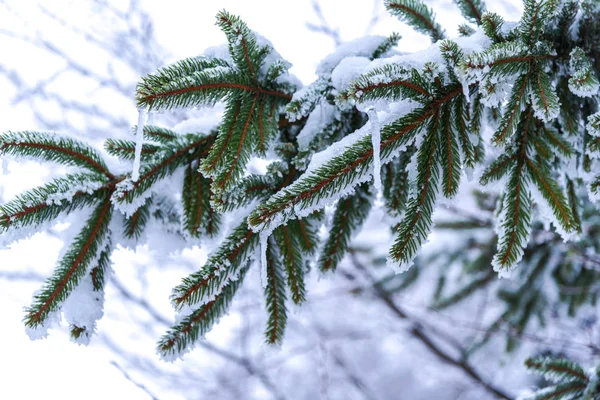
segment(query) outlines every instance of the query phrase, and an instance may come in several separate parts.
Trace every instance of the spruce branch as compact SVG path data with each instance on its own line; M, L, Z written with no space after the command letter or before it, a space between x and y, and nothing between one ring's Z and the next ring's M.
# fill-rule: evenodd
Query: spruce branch
M408 166L415 151L415 147L409 147L406 151L401 153L398 157L384 166L382 174L383 190L383 195L387 212L393 218L398 218L402 215L409 192Z
M570 52L569 68L571 73L568 84L571 92L580 97L591 97L600 93L600 82L586 53L581 48L577 47Z
M497 271L508 270L520 261L523 254L523 249L529 238L529 233L531 226L531 217L530 212L532 204L531 195L527 188L528 178L525 172L525 166L527 159L527 136L531 127L531 109L521 123L519 147L514 156L513 165L508 172L509 176L505 191L506 195L503 200L501 218L499 222L501 229L501 234L499 234L498 251L493 260L494 267Z
M548 174L549 166L537 163L527 158L526 165L529 170L532 180L536 185L546 201L551 207L557 221L565 231L573 231L575 228L572 214L565 195L554 179Z
M324 219L324 213L321 211L315 211L315 212L301 219L290 221L288 225L293 236L297 237L300 248L306 262L307 260L317 252L320 240L318 231L322 224Z
M395 46L397 45L401 38L401 35L397 33L392 33L376 48L372 55L371 59L376 59L381 57L384 55Z
M203 234L212 237L218 233L220 222L220 215L216 213L210 203L211 191L211 183L210 179L204 177L198 170L199 166L199 162L190 161L185 169L182 192L183 216L183 226L187 233L193 237L198 237Z
M182 354L185 350L190 350L193 344L194 344L207 333L218 320L222 316L226 313L249 268L246 261L240 269L236 279L229 280L224 288L210 301L202 305L184 317L168 330L166 334L162 336L157 345L157 351L164 359L174 359Z
M230 190L222 195L213 198L212 206L216 211L223 212L231 211L247 205L253 201L264 200L277 191L282 186L283 180L279 170L273 169L274 172L266 175L260 175L252 174L247 176L238 184Z
M324 245L319 257L318 264L320 271L325 272L334 271L341 260L349 249L350 243L353 236L359 231L366 219L372 206L373 194L369 184L365 183L356 187L355 192L342 199L339 200L330 226L328 227L329 235Z
M101 251L95 266L90 269L89 274L89 280L84 279L79 285L91 285L91 293L86 293L87 296L92 296L92 301L100 303L100 307L103 307L104 297L104 290L106 281L105 277L110 269L110 257L113 249L110 236L108 236L104 247ZM102 312L92 315L92 319L86 318L70 318L70 331L71 339L77 343L88 345L96 327L97 317L102 317Z
M461 114L457 115L452 114L452 105L446 105L442 108L441 121L442 128L439 131L439 159L441 160L442 178L443 186L442 191L447 198L453 197L456 193L460 182L462 165L459 150L459 139L455 133L453 121L461 118L465 115L460 108ZM470 140L466 137L467 145L470 145Z
M112 243L110 237L108 237L104 248L101 252L99 256L95 266L91 269L89 273L91 277L94 292L95 291L103 291L106 284L107 278L108 273L110 268L110 258L112 251Z
M545 143L552 149L554 150L557 155L567 158L575 154L575 150L572 144L561 135L559 131L552 127L544 125L541 129L542 131L541 136L545 139Z
M134 182L127 180L123 181L117 188L113 196L113 201L119 206L135 203L139 199L159 181L167 176L171 175L179 168L185 165L188 158L183 156L194 158L204 154L214 140L215 135L190 134L173 143L168 147L161 151L161 157L152 159L141 168L139 179Z
M98 153L93 149L85 144L74 139L47 134L39 132L24 131L22 132L8 132L0 135L0 155L8 155L18 157L26 157L39 159L52 162L84 168L90 171L104 175L110 179L116 178L108 170L106 165Z
M499 15L491 12L487 12L482 15L481 20L481 26L485 34L496 43L503 40L501 33L501 29L504 22L503 18Z
M251 226L272 229L293 218L294 214L291 209L298 210L320 208L335 195L345 191L369 179L372 169L373 153L371 136L368 134L353 145L347 148L343 153L317 168L314 172L304 175L298 180L275 195L255 209L249 216L248 220ZM427 103L425 107L414 110L390 124L383 127L381 133L381 158L384 163L389 162L394 155L408 146L442 104L448 102L462 94L462 88L453 88ZM304 212L293 211L299 216L303 216Z
M384 4L390 13L411 26L419 32L430 36L433 43L444 38L445 37L445 33L442 27L435 21L433 11L429 8L420 0L385 0Z
M390 250L390 258L399 263L398 270L403 271L409 268L417 253L429 234L432 226L432 216L438 192L440 170L436 159L437 149L439 145L438 131L439 127L439 114L435 113L429 122L426 135L417 154L417 179L416 183L417 191L414 195L410 197L406 206L406 212L400 224L396 229L396 239Z
M375 100L384 98L393 100L409 98L421 102L431 97L431 89L428 84L414 68L410 69L398 64L387 64L379 68L376 68L367 73L362 75L355 81L351 85L347 90L342 93L341 98L354 99L362 101Z
M458 30L459 36L463 37L467 37L473 35L476 31L476 30L467 24L465 23L459 25Z
M286 280L291 296L292 301L296 304L302 304L306 299L305 281L304 277L305 273L305 259L304 259L299 238L297 235L293 235L289 226L284 225L277 228L272 234L282 259L283 264L286 272Z
M267 326L265 333L265 339L268 344L281 344L283 340L287 319L287 309L285 304L287 299L286 291L285 270L280 255L277 250L277 245L271 236L267 252L267 284L264 289L264 293L266 301L266 306L268 315Z
M113 139L109 138L104 142L104 147L109 154L117 157L123 160L134 160L136 143L134 141L118 139ZM149 161L161 148L160 146L148 143L144 143L142 148L141 155L143 161Z
M212 301L230 281L234 281L248 261L248 257L258 248L258 235L248 228L247 222L243 222L231 232L221 245L208 259L204 266L198 271L183 279L182 283L173 289L171 297L171 302L176 309L180 310L185 306L194 306L206 304Z
M169 129L162 127L150 125L144 125L143 134L144 140L150 141L162 144L167 145L174 140L176 140L179 135L173 131ZM132 128L132 132L137 132L137 125Z
M13 200L0 206L0 231L5 232L24 228L28 226L37 226L55 219L62 214L67 214L84 207L93 205L101 198L106 197L112 185L103 183L103 175L79 173L81 174L70 174L64 177L56 179L42 186L23 193Z
M526 95L530 89L529 73L518 78L515 82L512 93L499 126L499 129L495 132L492 140L497 145L503 144L516 130L521 118L522 111L526 103Z
M50 313L58 310L70 293L88 271L90 265L95 259L109 232L108 227L112 212L112 206L109 199L105 198L96 208L59 263L52 277L48 279L40 291L34 296L33 303L26 311L26 316L24 320L26 326L33 329L43 326Z
M600 385L598 383L600 369L596 368L588 376L580 365L568 359L555 357L538 357L536 358L530 358L525 361L525 365L528 370L539 375L551 381L556 384L542 389L537 390L534 394L526 399L537 400L546 399L550 400L571 399L576 399L593 400L598 398Z
M547 73L538 68L536 72L532 77L535 87L531 92L532 100L534 107L536 117L542 121L549 121L556 118L558 116L560 103L557 95L551 86L550 79Z
M498 15L486 12L482 0L455 0L468 21L480 25L491 41L478 41L479 51L446 39L435 45L442 58L378 63L343 88L339 83L342 62L355 42L325 60L318 69L317 82L295 93L296 83L287 72L289 67L263 38L253 33L242 20L222 10L216 20L227 38L229 54L220 58L204 56L182 60L143 78L136 90L137 105L150 111L225 103L225 114L215 133L181 135L160 126L144 126L139 180L111 174L97 152L72 139L27 132L0 135L0 155L28 156L83 168L90 172L70 175L33 190L0 207L0 231L41 224L84 206L97 207L28 311L26 326L45 328L49 314L59 310L71 291L88 281L100 295L110 253L108 226L114 205L124 213L123 230L126 237L139 240L150 217L160 221L165 229L187 238L216 234L222 213L260 202L245 222L234 228L201 269L187 277L173 291L171 300L181 317L158 344L159 353L168 358L179 355L205 334L227 310L261 242L266 253L262 271L268 318L265 335L268 344L282 343L287 317L287 290L296 305L306 300L305 274L318 250L324 207L337 201L329 232L317 261L320 271L334 270L350 247L351 239L367 218L379 180L371 182L374 166L383 165L383 196L396 236L388 262L399 270L408 269L433 228L432 216L440 193L450 199L457 193L464 168L468 172L485 161L482 122L499 121L492 143L503 148L480 177L483 184L504 179L504 190L497 207L499 235L484 244L469 241L469 255L453 254L446 260L451 266L460 262L473 279L448 296L442 297L449 273L440 277L433 307L449 307L489 284L494 274L487 264L495 247L492 263L496 271L510 270L523 258L525 283L514 289L498 291L507 308L475 349L506 323L512 328L507 347L510 351L535 315L542 319L547 300L540 288L541 278L550 276L565 287L583 286L599 277L597 271L579 267L591 258L576 250L557 251L560 265L548 267L556 240L535 240L535 246L526 248L529 236L541 232L532 219L533 197L547 205L556 228L565 239L577 231L595 232L576 186L586 184L591 198L600 198L600 176L594 175L600 144L600 121L597 98L600 58L596 46L600 37L594 24L599 12L586 1L580 11L571 1L558 8L558 1L526 0L523 19L508 33ZM418 0L387 0L388 10L438 42L445 35L430 9ZM410 332L440 358L460 368L500 398L508 396L482 380L466 361L449 356L431 340L419 323ZM389 55L400 37L394 33L386 38L369 39L354 54L371 60ZM157 182L183 169L181 212L170 200L155 193ZM591 397L596 385L572 380L547 390L541 397L580 394ZM136 159L134 141L108 139L105 149L122 160ZM246 168L251 157L275 154L279 159L269 165L266 175L255 175ZM568 305L569 313L596 298L587 292L561 294L560 301ZM488 229L492 222L478 218L440 225L447 229ZM73 339L88 339L96 325L69 321ZM377 294L397 316L408 319L378 283ZM371 106L387 117L381 126L363 112ZM396 289L404 288L419 274L413 270ZM494 196L477 204L491 213ZM593 240L580 248L598 247ZM466 24L461 34L473 34ZM564 171L567 160L575 167ZM472 259L475 250L486 253ZM587 134L581 129L586 118Z
M146 225L150 218L150 214L152 205L152 198L150 197L145 200L145 202L134 212L130 216L126 216L123 220L123 230L124 236L128 238L133 239L139 240L143 232Z
M143 79L137 90L138 105L156 109L202 105L211 105L220 100L227 101L227 110L215 142L202 166L203 174L213 179L212 184L213 190L218 194L231 188L242 175L245 165L253 154L265 154L269 144L276 135L278 110L293 98L289 93L296 88L284 75L290 66L280 60L266 65L266 57L274 51L269 45L260 45L256 36L239 18L222 10L217 16L217 23L227 37L232 64L225 60L217 59L205 59L187 60L161 70Z
M483 0L453 0L457 4L463 15L469 21L478 25L481 25L482 21L482 16L486 11L486 6Z
M587 383L588 379L583 369L577 364L571 361L565 359L545 357L529 358L525 362L526 367L531 371L553 382L558 383L565 380L570 381L574 380Z

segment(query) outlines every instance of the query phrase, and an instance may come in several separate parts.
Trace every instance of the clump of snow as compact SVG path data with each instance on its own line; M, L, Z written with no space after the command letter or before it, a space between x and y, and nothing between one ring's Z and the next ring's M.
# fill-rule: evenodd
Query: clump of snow
M62 308L65 319L69 324L86 329L79 338L74 339L77 343L87 345L91 339L91 335L95 330L96 322L103 317L104 295L104 291L98 291L94 290L91 274L87 273L73 290L65 302Z
M223 60L229 63L229 64L233 64L233 60L230 54L228 44L222 44L207 48L202 54L201 57L208 58L218 58Z
M133 191L135 182L131 178L127 178L117 184L114 192L111 198L113 205L126 216L128 217L134 214L141 206L145 204L148 198L152 195L152 191L148 190L134 197L131 202L122 200L127 192Z
M253 32L256 38L257 45L263 47L268 47L270 51L265 58L259 72L259 76L264 77L269 69L273 64L278 62L282 64L285 70L286 71L277 77L277 82L281 84L286 84L295 88L299 88L303 86L300 80L294 75L289 73L288 70L292 67L291 63L283 58L275 49L271 41L254 31Z
M351 82L358 78L362 74L367 72L367 67L371 61L368 57L351 56L353 57L347 57L340 61L331 74L331 81L334 88L339 91L345 90Z
M26 333L31 340L36 340L45 339L48 335L48 330L50 329L59 328L61 320L61 314L59 310L49 313L45 320L43 324L38 326L34 328L28 327L25 328Z
M479 92L481 95L481 102L486 106L491 108L498 107L505 102L506 99L512 89L513 79L501 78L497 76L488 76L479 86Z
M224 108L222 104L218 104L211 108L200 110L200 116L193 117L185 119L170 129L178 134L197 133L208 133L220 124L223 114Z
M328 75L332 73L334 69L343 59L354 56L363 57L372 57L374 52L387 38L383 36L367 36L348 42L342 44L337 47L335 51L322 60L317 67L316 72L319 76L324 75Z
M66 191L57 191L56 193L50 194L46 197L45 201L47 205L51 205L55 204L59 205L63 202L71 202L76 195L84 193L87 194L91 194L105 185L102 181L86 180L90 177L82 176L70 176L69 180L71 183ZM75 178L72 181L70 178Z

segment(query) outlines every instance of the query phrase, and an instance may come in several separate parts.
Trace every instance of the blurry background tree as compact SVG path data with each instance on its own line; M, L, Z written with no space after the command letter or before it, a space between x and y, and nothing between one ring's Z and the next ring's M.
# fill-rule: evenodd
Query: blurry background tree
M162 235L134 251L122 248L113 257L115 274L108 281L105 317L91 346L112 351L112 365L139 388L140 398L329 398L333 399L392 398L510 398L534 382L524 373L523 358L538 353L561 354L591 366L600 353L596 302L600 258L586 249L599 249L600 220L596 208L582 204L587 243L566 244L557 236L536 225L517 276L510 280L498 280L490 265L497 244L492 223L496 195L481 193L466 185L461 190L461 199L437 213L437 228L414 268L395 276L381 262L392 237L378 225L382 216L375 211L330 280L309 279L307 302L288 320L286 339L280 352L263 347L264 307L257 271L243 288L230 313L184 361L170 366L153 355L154 342L172 322L168 294L181 277L197 270L207 257L203 246L186 249L184 243L172 237L171 254L162 254ZM175 59L160 44L151 19L153 5L135 1L125 4L98 1L70 4L70 9L40 5L30 8L9 2L2 2L1 44L9 56L0 64L3 114L11 117L2 129L36 128L84 138L100 149L105 138L130 138L136 115L132 98L138 78ZM0 250L0 276L7 301L20 310L55 262L27 257L31 248L59 249L69 230L66 222L6 250ZM411 38L378 2L361 6L362 18L331 20L336 4L305 2L308 30L332 38L323 55L342 42L381 26L384 33L398 31ZM0 185L0 203L62 172L64 168L15 163L3 157ZM177 111L155 115L156 122L182 133L199 124L198 116L213 122L222 110L210 111ZM440 23L451 33L457 29L452 18L460 13L449 0L429 4L437 11ZM509 20L518 20L520 2L493 5ZM307 73L322 57L309 55L313 63L297 73L307 84L314 77ZM289 44L289 50L276 46L290 61L297 48ZM19 326L19 316L2 316L4 323ZM192 46L198 52L214 42L210 41ZM356 23L364 24L364 32L356 32ZM210 11L207 20L212 26L214 12ZM346 23L351 34L343 37L344 27ZM247 18L248 12L235 11Z

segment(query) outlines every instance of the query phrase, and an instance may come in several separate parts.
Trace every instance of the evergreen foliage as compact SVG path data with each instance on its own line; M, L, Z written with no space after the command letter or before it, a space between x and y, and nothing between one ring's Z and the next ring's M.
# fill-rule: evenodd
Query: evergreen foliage
M525 398L535 400L548 399L546 400L574 399L591 400L600 398L600 388L599 384L600 374L600 369L593 369L587 374L581 366L576 363L566 359L554 357L539 357L526 360L525 364L528 370L536 374L553 383L554 384L539 390L532 396Z
M0 156L29 157L82 169L27 192L0 207L0 232L11 239L27 228L38 228L71 213L89 210L89 216L25 314L26 326L44 333L75 289L100 300L113 246L122 238L140 243L151 220L187 240L213 238L220 232L224 214L236 212L239 219L204 265L174 288L170 300L179 314L175 324L159 341L158 353L171 360L189 350L226 312L249 269L255 264L260 266L267 312L265 338L270 345L283 343L289 303L300 304L307 299L305 277L313 264L323 273L333 272L350 249L353 236L361 229L377 199L382 198L387 224L396 236L387 263L398 272L408 271L433 228L433 215L439 201L452 202L465 176L476 173L482 186L501 185L502 197L475 195L478 207L489 216L437 224L440 229L489 232L473 238L469 247L443 255L449 267L442 270L431 307L438 309L455 306L480 289L496 284L494 270L503 275L519 266L520 281L498 284L497 296L507 305L504 312L472 347L473 352L508 324L507 349L511 350L534 316L543 323L546 298L540 288L553 281L558 288L598 281L598 269L588 268L587 251L599 251L597 205L600 200L600 144L599 77L600 7L591 0L571 1L525 0L523 18L516 24L505 23L499 15L487 12L483 0L455 1L468 22L460 27L461 38L450 41L430 10L421 0L386 0L388 12L430 37L434 45L420 55L399 55L394 49L401 36L363 38L343 45L317 67L318 80L303 88L288 72L289 66L265 39L251 31L241 19L222 10L216 20L227 39L227 49L179 61L141 79L136 92L137 106L150 112L225 103L223 121L212 131L180 134L163 127L143 126L136 141L107 139L105 148L109 155L141 165L139 173L115 174L97 151L75 139L32 131L0 134ZM567 361L531 360L527 365L556 380L557 385L535 398L597 398L596 377L588 376ZM403 274L376 283L384 293L404 290L421 277L418 267ZM580 305L597 301L597 292L558 292L561 303L573 315ZM81 322L70 318L72 339L86 343L95 328L95 319ZM181 178L180 205L160 189L161 182ZM253 156L274 159L263 174L251 172L246 166ZM538 223L539 214L552 223L551 239L539 239L551 229ZM449 285L449 270L459 267L461 279ZM482 127L495 127L490 139ZM322 210L333 205L331 218ZM327 233L321 238L318 231L325 225Z

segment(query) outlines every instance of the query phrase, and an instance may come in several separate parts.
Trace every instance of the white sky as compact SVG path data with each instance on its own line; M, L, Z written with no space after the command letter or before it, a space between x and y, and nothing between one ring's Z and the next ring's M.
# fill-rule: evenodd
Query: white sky
M19 295L13 287L14 283L0 280L0 315L3 349L0 355L0 399L33 399L37 398L86 399L126 398L131 400L148 398L145 393L123 378L120 372L108 362L113 358L108 351L96 346L85 348L71 344L64 333L54 332L44 341L31 342L25 334L21 321L23 307L39 284L19 284ZM155 21L155 32L162 46L170 50L174 58L197 55L207 47L223 43L223 35L214 24L214 16L221 9L240 15L250 27L269 39L280 54L295 65L292 70L305 84L316 78L313 72L318 62L334 48L333 40L305 29L305 21L317 22L308 0L285 1L281 0L141 0ZM0 251L0 269L23 271L34 270L50 273L56 260L61 242L47 235L38 235L32 241L21 243L10 251ZM340 27L342 39L349 40L364 35L374 4L366 0L322 0L323 13L333 27ZM412 52L429 46L429 40L387 15L382 4L378 9L383 17L371 33L386 35L394 31L403 34L399 49ZM43 182L44 170L31 165L29 171L21 169L19 174L0 176L0 186L6 198ZM13 93L6 87L0 87L0 130L28 128L25 111L12 109L8 99ZM439 20L447 29L450 36L455 36L457 22L462 21L456 8L450 0L441 0L436 8ZM516 16L521 6L504 6L505 2L488 1L489 8L505 16ZM48 7L68 21L74 2L54 1ZM0 50L4 62L10 66L10 60L27 61L16 47L6 51ZM20 6L35 5L35 2L12 2ZM28 60L35 63L32 68L45 68L36 60ZM133 116L135 111L133 99L130 104ZM23 180L24 173L29 179Z

